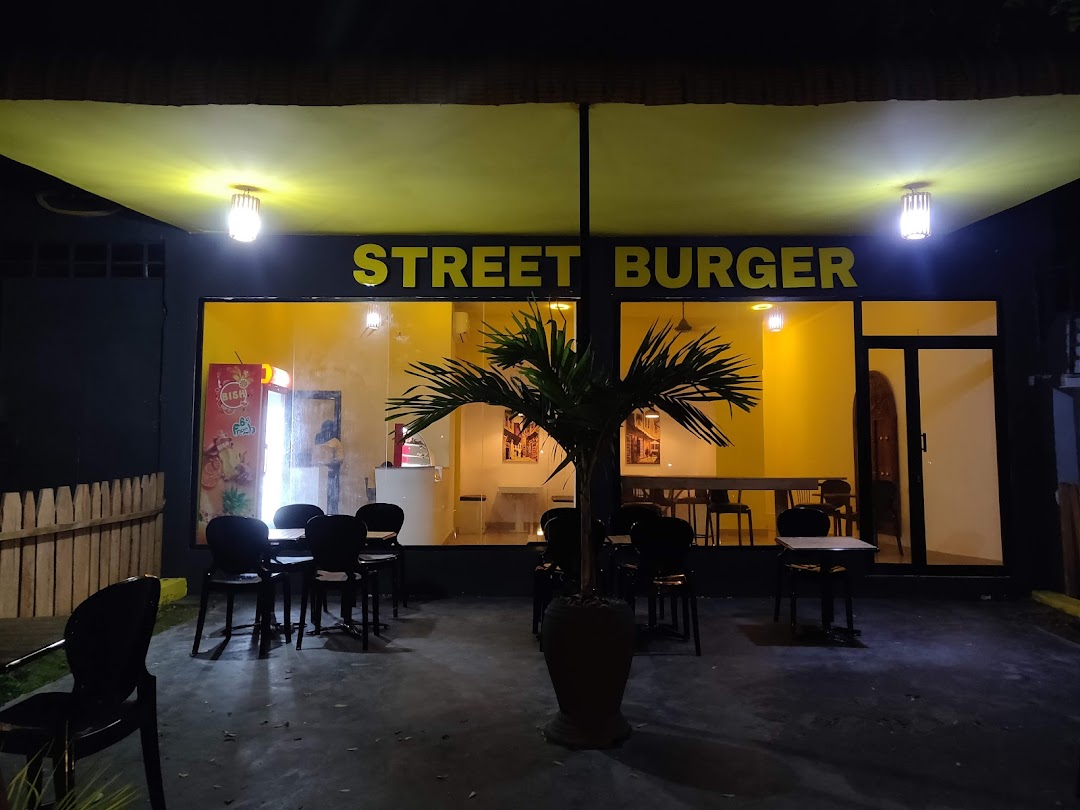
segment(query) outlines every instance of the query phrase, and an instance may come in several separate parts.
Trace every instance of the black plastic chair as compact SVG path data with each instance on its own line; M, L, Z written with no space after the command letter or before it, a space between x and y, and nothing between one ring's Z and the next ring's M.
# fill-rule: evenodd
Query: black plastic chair
M680 518L668 517L655 517L635 523L631 531L631 539L639 558L635 569L626 571L630 605L635 608L637 591L644 590L648 598L648 620L650 629L657 626L657 601L669 595L671 599L671 619L673 629L678 630L678 597L681 597L683 612L683 638L688 639L692 630L696 655L701 656L701 649L694 579L690 563L690 555L694 540L694 532L690 523Z
M369 589L372 584L377 595L377 569L362 562L359 558L366 544L367 529L363 520L350 515L325 515L312 518L306 526L305 533L314 561L307 567L303 581L297 649L301 649L306 623L306 610L311 602L315 636L323 632L322 613L326 603L326 592L329 587L341 587L341 620L334 628L356 635L356 624L352 617L352 611L356 603L356 588L360 587L361 623L360 634L364 651L368 649L369 623L368 599ZM379 627L378 598L372 600L376 635Z
M166 810L161 774L156 703L156 678L146 669L146 657L155 622L160 594L160 581L153 577L140 577L113 584L93 594L75 608L66 624L63 645L74 680L73 691L37 693L0 712L0 751L26 756L31 779L40 789L43 760L52 759L54 788L57 802L75 786L74 767L76 760L90 756L139 731L150 803L152 810Z
M790 622L792 630L797 630L797 581L800 576L833 577L842 579L845 589L845 607L848 631L854 632L851 586L847 567L839 565L823 566L817 563L802 562L796 553L784 550L778 556L774 611L774 621L778 623L783 589L783 575L787 572L789 584ZM779 536L796 537L823 537L828 535L832 518L831 514L813 505L804 504L783 511L777 517L777 532ZM827 616L827 624L831 624L833 607L827 600L823 600L823 611Z
M736 514L738 545L743 546L742 533L742 516L746 515L750 545L754 545L752 514L751 508L737 499L741 496L741 490L737 495L735 501L731 501L728 490L710 490L709 500L706 513L706 522L705 542L707 546L711 535L718 546L721 544L720 533L721 524L720 519L723 514Z
M664 511L662 507L651 502L639 502L635 503L625 503L617 507L612 517L610 525L610 535L629 535L634 524L640 520L664 516Z
M273 517L274 527L280 529L304 529L308 521L313 517L324 514L324 510L317 505L303 503L287 504L277 509Z
M534 635L540 636L543 612L560 587L565 591L576 587L580 580L581 549L580 545L581 529L581 518L578 508L566 508L552 511L559 513L548 517L547 521L542 523L546 543L543 557L534 570L533 587L533 617L532 628ZM606 538L606 531L601 521L593 520L592 540L598 566L600 558L599 552ZM597 571L597 578L602 580L602 571Z
M210 592L214 590L225 592L227 600L225 632L226 639L232 638L234 599L237 592L255 590L257 594L255 620L252 631L260 634L260 658L268 654L271 637L275 599L275 583L281 580L283 593L286 643L291 642L291 590L288 577L282 572L271 570L271 548L266 524L256 518L228 515L214 518L206 525L206 538L213 559L203 578L201 598L192 655L198 655L208 606Z
M392 569L391 582L394 618L398 617L398 607L399 595L402 606L408 607L408 592L406 580L405 549L396 536L401 530L405 519L405 514L402 508L396 504L379 502L362 505L356 512L356 517L364 521L368 532L393 532L395 537L386 540L367 538L364 552L360 558L373 565L384 565L387 555L392 555L389 565Z

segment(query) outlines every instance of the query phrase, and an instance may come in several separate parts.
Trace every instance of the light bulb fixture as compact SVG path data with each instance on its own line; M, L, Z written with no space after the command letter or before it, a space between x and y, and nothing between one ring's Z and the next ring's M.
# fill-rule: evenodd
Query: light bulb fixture
M751 309L755 311L762 311L771 309L773 306L773 304L765 302L760 303L756 303L751 306Z
M644 414L644 418L649 419L660 419L660 415L651 405L645 409Z
M367 312L366 319L366 329L374 331L379 329L382 323L381 315L377 309L372 309Z
M913 187L908 189L901 199L902 204L899 227L901 237L910 240L915 240L927 238L931 235L930 216L931 196L929 192L918 190Z
M685 314L685 302L682 302L681 314L682 316L678 324L675 324L674 331L678 333L683 333L691 331L692 327L687 320Z
M572 307L569 303L556 301L549 304L549 309L559 311L564 311L568 310Z
M766 328L770 331L775 332L779 332L783 329L784 320L783 313L779 307L773 307L765 317Z
M260 211L260 200L250 193L256 189L246 186L237 186L239 193L232 195L230 208L228 216L228 226L229 236L235 240L243 242L249 242L254 241L258 234L261 226Z

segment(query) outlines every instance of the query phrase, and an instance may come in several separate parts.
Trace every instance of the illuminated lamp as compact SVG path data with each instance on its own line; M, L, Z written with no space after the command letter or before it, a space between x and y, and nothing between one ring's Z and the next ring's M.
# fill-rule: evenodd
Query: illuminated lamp
M369 330L377 330L380 328L382 319L380 314L377 309L372 309L367 312L366 319L366 328Z
M288 372L265 363L261 365L263 371L262 384L271 384L283 388L288 388L291 382L291 378Z
M561 302L553 302L549 304L550 310L564 311L568 310L572 307L569 303Z
M752 304L751 309L755 311L762 311L771 309L773 306L773 304L765 302L760 303Z
M258 234L261 226L260 211L260 200L249 192L255 189L247 186L236 186L240 193L232 195L230 210L228 216L228 228L230 237L241 242L253 242Z
M929 237L931 232L930 223L930 214L931 196L929 192L910 189L901 197L900 234L902 238L912 240L923 239Z
M644 410L644 418L649 419L660 419L660 414L651 406L650 406Z
M765 317L766 328L770 331L775 332L779 332L783 329L784 320L783 313L779 307L773 307Z

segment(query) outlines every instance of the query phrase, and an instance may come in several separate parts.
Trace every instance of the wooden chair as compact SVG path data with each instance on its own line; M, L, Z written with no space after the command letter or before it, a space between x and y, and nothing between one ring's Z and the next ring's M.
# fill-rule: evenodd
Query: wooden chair
M706 489L697 489L693 490L685 490L685 494L674 497L673 516L678 517L679 507L686 506L688 512L687 519L691 524L694 530L695 538L699 537L697 519L698 505L707 507L710 502L710 491ZM710 520L706 510L705 519Z
M706 525L705 544L708 545L710 536L714 538L716 546L721 544L721 516L727 514L736 514L738 539L738 544L743 546L742 533L742 516L746 515L750 545L754 545L752 510L748 505L741 502L741 490L737 492L736 501L731 501L727 490L710 490L710 496L706 514L707 523Z
M53 784L58 804L75 785L75 761L99 752L139 730L151 810L165 810L158 737L156 679L146 668L146 657L155 622L160 594L160 581L153 577L140 577L113 584L93 594L76 607L66 624L63 646L74 681L71 692L43 692L31 696L0 711L0 751L24 755L28 761L31 781L40 789L43 759L53 760Z

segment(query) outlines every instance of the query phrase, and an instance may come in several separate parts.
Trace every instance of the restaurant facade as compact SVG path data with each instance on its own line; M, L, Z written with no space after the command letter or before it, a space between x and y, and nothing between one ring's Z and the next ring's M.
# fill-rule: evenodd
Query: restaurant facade
M680 324L680 341L713 331L761 377L759 406L744 414L718 406L710 413L732 440L731 447L709 447L662 417L642 443L641 420L626 425L620 437L619 478L599 482L593 507L606 519L622 499L645 497L700 525L711 518L691 491L640 487L642 476L698 476L753 480L798 477L846 482L851 493L846 532L872 539L879 550L866 589L1004 594L1053 577L1057 524L1051 392L1032 378L1044 366L1039 286L1061 247L1050 210L1062 202L1049 196L937 239L911 243L896 239L798 237L554 238L491 236L273 236L245 245L216 234L167 236L162 367L161 457L167 483L165 572L194 576L205 562L196 527L217 513L245 511L268 520L279 504L307 500L346 514L370 500L399 500L420 529L406 538L415 587L430 593L526 594L541 511L574 502L573 471L551 476L561 452L546 436L521 441L511 415L479 403L414 438L385 420L385 402L410 387L407 364L457 358L479 362L486 328L511 328L514 315L533 305L568 323L613 375L622 371L651 324ZM734 519L724 518L716 542L696 549L695 563L706 594L769 593L777 496L748 482L748 490L728 493L752 511L754 534L738 539ZM211 373L234 373L267 368L263 404L269 437L249 452L263 453L264 483L248 458L204 431L204 416L222 386ZM816 492L782 492L788 503L815 499Z

